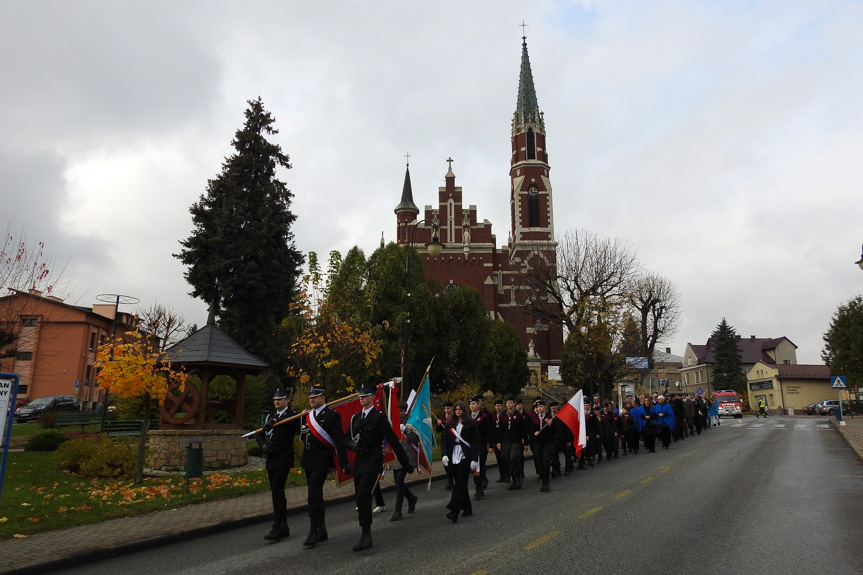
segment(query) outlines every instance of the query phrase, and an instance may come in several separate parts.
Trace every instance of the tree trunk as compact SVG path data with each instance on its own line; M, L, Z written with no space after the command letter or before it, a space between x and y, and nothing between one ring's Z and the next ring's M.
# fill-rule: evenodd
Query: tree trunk
M143 470L145 449L150 417L150 395L145 393L144 398L144 410L143 408L144 417L139 437L136 459L134 484L140 484L143 480Z

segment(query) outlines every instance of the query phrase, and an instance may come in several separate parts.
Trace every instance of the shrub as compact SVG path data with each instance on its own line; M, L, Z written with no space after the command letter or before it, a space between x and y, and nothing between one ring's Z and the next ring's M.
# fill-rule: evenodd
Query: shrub
M25 451L40 451L45 452L52 451L56 451L61 444L70 440L70 438L57 431L49 431L43 433L37 434L31 437L25 445Z
M65 442L54 454L54 464L56 469L96 478L120 478L129 479L134 476L137 445L137 441L133 438L115 438L99 437Z
M56 427L57 419L57 413L52 411L45 411L38 415L37 421L42 428L52 429Z

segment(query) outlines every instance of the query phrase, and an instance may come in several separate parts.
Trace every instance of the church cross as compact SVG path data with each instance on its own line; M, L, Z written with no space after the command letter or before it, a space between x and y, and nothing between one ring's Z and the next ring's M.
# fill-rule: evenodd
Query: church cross
M407 153L405 154L406 160L406 165L409 166L409 158L411 157L409 153Z

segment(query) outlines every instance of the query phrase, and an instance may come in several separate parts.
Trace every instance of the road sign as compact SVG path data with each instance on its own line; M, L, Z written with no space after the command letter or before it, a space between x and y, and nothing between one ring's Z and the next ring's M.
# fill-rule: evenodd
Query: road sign
M698 387L697 390L696 390L699 395L703 395L704 393L704 389L702 387Z
M834 389L846 389L846 385L845 376L831 376L831 387Z

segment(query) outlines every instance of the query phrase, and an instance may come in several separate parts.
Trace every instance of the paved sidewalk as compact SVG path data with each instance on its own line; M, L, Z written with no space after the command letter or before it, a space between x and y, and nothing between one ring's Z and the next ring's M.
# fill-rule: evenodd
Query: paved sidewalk
M272 521L272 506L270 492L265 492L135 516L110 520L93 524L33 534L23 539L10 539L0 542L0 574L46 573L56 568L77 565L109 556L162 545L193 537L260 522ZM333 481L326 481L324 492L325 501L345 501L354 499L354 482L348 481L340 485ZM305 486L287 488L286 493L290 515L300 515L305 512L307 491ZM428 475L409 475L407 483L411 485L428 482ZM444 475L442 465L437 461L433 466L432 478ZM387 480L391 486L391 473L387 473Z
M844 418L845 425L841 425L834 417L830 418L831 424L843 437L849 445L857 454L860 459L863 460L863 416L852 417L846 416Z

